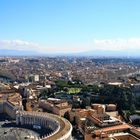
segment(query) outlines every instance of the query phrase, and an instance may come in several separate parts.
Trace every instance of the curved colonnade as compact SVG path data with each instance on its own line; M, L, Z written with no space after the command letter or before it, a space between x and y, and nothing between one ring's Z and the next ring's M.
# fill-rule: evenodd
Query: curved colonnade
M32 125L41 126L41 128L46 128L46 129L48 128L52 130L53 131L49 134L47 134L40 139L45 140L72 140L71 131L72 133L72 124L71 126L70 122L63 118L56 115L50 114L51 113L35 112L19 111L18 113L17 111L16 117L16 121L17 125L21 124L22 125Z

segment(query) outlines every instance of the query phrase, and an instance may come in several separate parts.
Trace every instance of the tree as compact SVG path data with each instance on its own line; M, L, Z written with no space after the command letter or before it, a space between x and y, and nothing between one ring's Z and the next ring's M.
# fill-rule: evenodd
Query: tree
M90 106L90 98L83 98L81 107L84 108L87 106Z
M130 113L133 114L135 113L136 109L135 105L133 104L131 104L130 109Z
M68 110L66 113L65 111L64 118L66 118L68 120L70 120L70 116Z
M50 95L50 91L48 89L45 89L41 90L41 92L39 96L39 98L43 98L47 99Z

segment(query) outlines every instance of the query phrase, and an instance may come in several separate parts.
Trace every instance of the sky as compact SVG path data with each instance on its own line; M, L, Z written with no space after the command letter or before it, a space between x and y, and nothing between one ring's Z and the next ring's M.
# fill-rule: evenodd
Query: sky
M34 51L42 53L75 53L97 51L110 51L115 53L120 51L130 55L133 52L138 52L140 49L140 0L0 0L0 50L15 50Z

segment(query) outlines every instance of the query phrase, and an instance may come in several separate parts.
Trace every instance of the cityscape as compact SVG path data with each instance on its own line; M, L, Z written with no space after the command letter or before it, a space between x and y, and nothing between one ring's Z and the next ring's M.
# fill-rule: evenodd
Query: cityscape
M139 16L140 10L140 0L113 0L115 1L107 0L43 0L26 0L22 1L16 0L1 0L0 3L0 91L0 140L140 140L140 47L140 32L139 28L140 22Z
M139 92L140 88L140 60L136 58L105 58L83 57L0 57L0 95L1 131L1 139L33 139L37 140L44 139L42 140L64 139L68 140L73 139L83 140L102 139L110 139L114 140L129 139L140 139L140 131L139 127L140 123L140 119L139 112L140 106L139 102L140 98Z

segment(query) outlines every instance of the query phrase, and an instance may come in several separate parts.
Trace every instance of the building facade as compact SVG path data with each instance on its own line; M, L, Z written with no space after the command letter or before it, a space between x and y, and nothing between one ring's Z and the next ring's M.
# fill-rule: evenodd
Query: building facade
M69 102L60 99L50 98L46 99L48 100L40 100L39 102L39 106L44 109L49 111L54 114L61 116L64 116L65 113L70 111L72 107L70 107L72 106L67 103Z
M47 134L41 138L39 139L46 140L72 140L72 135L71 137L72 129L72 125L65 119L56 115L51 114L47 113L37 112L33 112L19 111L21 112L17 112L16 119L17 126L18 125L30 125L34 126L35 125L41 128L49 128L53 131L49 134Z

